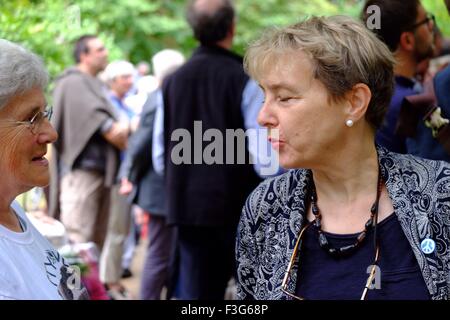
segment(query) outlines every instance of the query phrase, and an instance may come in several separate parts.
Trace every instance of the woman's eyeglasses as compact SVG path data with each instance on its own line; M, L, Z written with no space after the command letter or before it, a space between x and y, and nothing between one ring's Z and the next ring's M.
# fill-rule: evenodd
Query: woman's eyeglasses
M299 236L294 247L293 252L289 264L282 282L282 289L281 287L282 292L291 297L298 300L305 300L305 299L296 295L288 290L288 283L292 273L292 269L298 252L302 245L302 239L305 232L312 224L312 222L310 222L301 229ZM360 300L365 300L367 296L368 291L372 285L374 279L376 275L376 272L379 259L379 254L380 250L378 244L376 244L375 257L374 262L371 266L370 272L368 277L362 294ZM300 263L300 256L299 258L299 265ZM376 231L375 236L376 238Z
M30 129L33 134L37 134L39 131L40 125L43 123L44 119L50 120L53 113L53 108L51 107L47 107L44 111L40 111L35 114L30 120L26 121L21 121L5 120L0 122L0 124L5 124L8 126L16 126L25 125Z

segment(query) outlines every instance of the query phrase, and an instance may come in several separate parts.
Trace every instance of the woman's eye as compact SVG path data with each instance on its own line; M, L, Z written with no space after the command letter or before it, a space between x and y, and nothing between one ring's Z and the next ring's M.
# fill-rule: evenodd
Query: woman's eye
M31 115L28 117L27 118L25 121L28 122L33 122L37 120L38 116L38 114L35 114Z

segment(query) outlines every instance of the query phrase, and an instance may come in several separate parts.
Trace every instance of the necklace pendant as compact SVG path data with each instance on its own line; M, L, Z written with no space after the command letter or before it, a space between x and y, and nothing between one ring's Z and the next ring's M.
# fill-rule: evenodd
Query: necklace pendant
M366 231L367 230L373 226L373 219L372 217L366 222L365 227Z
M321 232L319 234L319 243L320 247L324 248L328 248L329 246L328 240L327 239L325 235Z
M378 211L378 204L376 201L372 206L370 212L371 210L372 215L373 214Z
M317 217L314 221L313 223L316 228L320 229L321 225L321 222L319 217Z
M312 208L312 213L315 215L313 216L317 216L319 215L319 211L316 205L313 205Z

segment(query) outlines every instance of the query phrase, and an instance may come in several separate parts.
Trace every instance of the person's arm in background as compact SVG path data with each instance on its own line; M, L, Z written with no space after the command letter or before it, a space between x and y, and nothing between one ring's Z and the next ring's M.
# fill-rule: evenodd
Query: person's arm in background
M242 100L241 109L244 120L244 125L246 130L252 129L257 132L254 134L248 135L248 148L254 163L253 165L256 172L261 178L266 178L276 176L286 171L283 168L279 167L277 153L272 148L267 138L267 129L260 126L257 121L258 114L264 102L264 94L262 90L254 80L250 78L244 88Z
M135 133L130 138L126 154L119 171L119 177L121 180L121 188L120 192L123 194L129 194L132 190L132 186L138 182L139 177L135 176L140 173L142 168L146 168L151 160L151 149L153 130L153 125L155 113L155 101L150 95L143 107L138 127Z
M100 129L101 134L102 134L106 141L113 145L120 150L126 149L127 145L128 138L129 132L129 126L115 121L111 118L103 123Z
M152 153L152 161L153 167L155 172L160 175L164 175L164 139L164 107L163 102L162 91L160 90L158 91L156 112L154 122L153 134Z

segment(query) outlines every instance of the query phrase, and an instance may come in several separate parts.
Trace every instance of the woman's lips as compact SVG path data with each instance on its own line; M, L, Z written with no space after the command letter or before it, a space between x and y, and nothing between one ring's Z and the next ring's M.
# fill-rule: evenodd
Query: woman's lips
M36 157L32 159L32 163L36 164L37 165L44 166L48 166L48 160L44 157Z
M269 137L268 139L271 144L273 149L276 150L278 150L286 143L282 140L280 140L272 138Z

